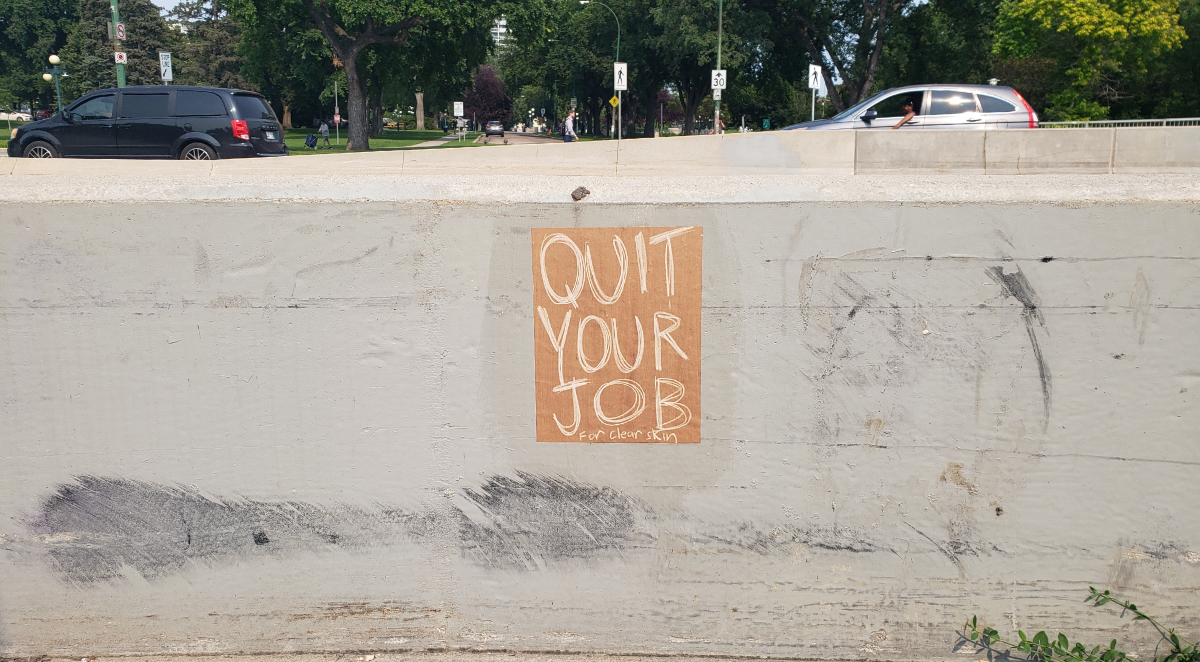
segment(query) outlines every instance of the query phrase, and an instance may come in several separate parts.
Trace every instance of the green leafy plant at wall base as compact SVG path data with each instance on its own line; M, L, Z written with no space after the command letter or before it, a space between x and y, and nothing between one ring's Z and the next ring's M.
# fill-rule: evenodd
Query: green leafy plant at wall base
M1117 642L1114 638L1108 647L1096 646L1090 649L1078 642L1072 643L1065 634L1059 633L1054 640L1043 630L1030 638L1022 631L1017 632L1020 641L1014 642L1002 639L996 629L984 626L980 628L976 616L964 625L962 636L980 651L995 652L1007 657L1011 656L1013 650L1023 653L1029 662L1140 662L1117 648ZM1154 657L1154 662L1200 662L1200 649L1196 644L1178 636L1173 629L1167 628L1154 618L1142 612L1135 604L1113 597L1108 590L1101 592L1089 586L1090 594L1088 601L1094 601L1094 606L1101 606L1110 602L1123 608L1122 614L1127 611L1134 615L1134 620L1144 620L1153 625L1170 649L1166 655ZM1006 647L1006 651L997 651L997 646Z

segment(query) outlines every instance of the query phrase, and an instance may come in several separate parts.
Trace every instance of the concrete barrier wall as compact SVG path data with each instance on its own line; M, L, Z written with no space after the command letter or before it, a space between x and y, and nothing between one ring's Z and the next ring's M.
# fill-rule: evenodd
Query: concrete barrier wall
M154 180L143 188L59 172L5 179L0 230L0 655L442 649L447 648L718 654L836 659L954 659L955 628L973 614L1001 629L1061 630L1151 655L1150 632L1081 602L1089 585L1109 587L1194 637L1200 611L1200 500L1195 499L1199 381L1200 229L1195 178L1079 177L701 178L464 177L450 185L412 178L341 180L325 189L266 174ZM702 443L697 445L541 444L534 442L530 227L695 225L704 228ZM582 203L564 202L578 182L593 190Z
M472 172L668 176L680 174L785 174L789 175L900 174L1200 174L1200 127L1149 127L1132 129L1059 129L976 131L792 131L620 141L601 141L567 144L551 140L539 145L491 146L467 150L438 148L364 154L325 155L321 162L297 163L292 158L267 164L244 160L224 161L196 166L203 171L233 176L250 173L292 175L314 168L328 168L331 158L359 173L408 174L443 172L461 174ZM0 160L0 174L51 174L60 166L36 160ZM126 168L97 161L94 173L122 173Z

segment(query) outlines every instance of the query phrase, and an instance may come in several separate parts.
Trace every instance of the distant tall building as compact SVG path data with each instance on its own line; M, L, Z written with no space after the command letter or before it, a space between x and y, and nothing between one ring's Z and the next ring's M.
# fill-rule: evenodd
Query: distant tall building
M498 51L502 50L507 46L510 36L507 27L507 23L506 16L502 16L496 20L491 31L494 42Z

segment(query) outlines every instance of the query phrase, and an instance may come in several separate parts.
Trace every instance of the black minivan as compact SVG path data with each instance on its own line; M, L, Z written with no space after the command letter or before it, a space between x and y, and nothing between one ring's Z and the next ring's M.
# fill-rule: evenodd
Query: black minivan
M260 156L283 156L289 154L281 125L267 100L257 93L233 89L187 86L133 86L117 89L104 89L84 95L61 112L46 119L26 124L14 130L8 145L8 156L35 158L77 157L92 158L174 158L190 160Z

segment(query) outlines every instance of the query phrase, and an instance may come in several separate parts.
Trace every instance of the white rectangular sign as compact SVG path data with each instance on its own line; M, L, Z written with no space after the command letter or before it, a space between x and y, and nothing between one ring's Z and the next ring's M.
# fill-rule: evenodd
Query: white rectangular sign
M822 77L822 66L810 64L808 76L809 88L815 90L820 89Z
M462 117L464 114L464 102L460 102L456 101L454 104L454 113L455 117Z
M722 97L722 89L718 88L712 90L713 99L719 101Z
M722 69L714 69L712 72L711 87L715 90L721 90L726 89L727 79L726 70Z
M614 62L614 90L623 91L628 89L627 70L627 63L621 62Z
M159 52L160 70L161 79L165 82L169 82L173 80L172 62L171 53L167 52Z
M126 34L125 25L122 23L117 23L115 29L116 40L126 40Z
M126 53L117 51L118 52L114 52L114 59L116 64L127 64L127 58Z

